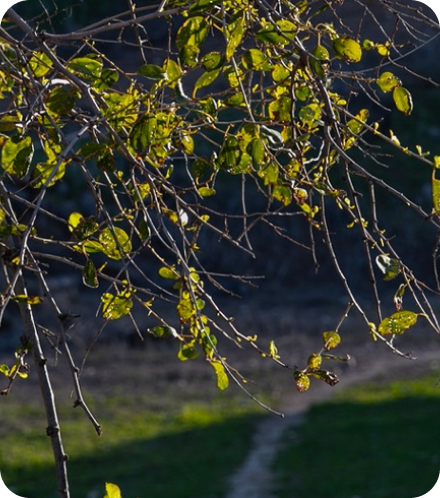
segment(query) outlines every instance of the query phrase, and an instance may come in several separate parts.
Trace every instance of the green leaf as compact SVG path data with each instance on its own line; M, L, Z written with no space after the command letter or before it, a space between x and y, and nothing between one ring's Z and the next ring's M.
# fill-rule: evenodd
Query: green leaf
M74 212L69 215L68 221L68 228L70 232L72 232L73 236L80 240L84 240L90 237L99 230L99 226L94 217L84 218L82 214L78 212Z
M56 86L50 93L47 99L46 104L47 108L56 116L68 115L75 105L76 100L78 96L78 92L70 86Z
M155 337L160 338L174 338L178 337L178 335L176 329L172 327L166 326L155 326L155 327L148 329L148 334L149 333Z
M98 91L101 92L105 91L112 87L116 83L118 82L119 78L119 74L117 70L109 68L103 68L101 74L99 78L93 82L93 88Z
M272 65L269 59L266 54L255 48L247 50L242 57L242 63L246 70L264 71L268 71L272 70Z
M313 71L322 79L326 78L330 57L329 50L328 52L327 48L321 45L317 45L311 52L312 57L310 57L310 66Z
M174 266L170 267L161 267L158 271L159 275L163 278L167 279L176 280L180 278L179 274L176 271Z
M166 79L167 75L168 74L164 71L163 67L157 65L151 64L145 64L138 68L138 74L139 74L149 79L158 80Z
M0 367L0 373L7 377L9 376L9 367L7 365L3 364L1 364Z
M353 63L359 62L362 58L362 47L356 40L348 36L336 38L333 42L333 49L337 57L342 59L346 62Z
M311 124L313 123L321 117L322 112L321 108L318 104L312 103L302 108L299 112L299 116L302 121L306 123Z
M192 4L189 10L191 14L200 13L206 13L210 11L214 5L221 3L220 2L220 0L197 0L196 2Z
M407 330L416 324L418 318L418 314L410 311L400 311L386 318L379 324L378 331L381 335L387 335L394 334L398 335L402 334Z
M200 52L200 46L206 38L209 29L209 25L206 19L201 16L195 16L186 20L179 29L176 36L176 45L179 50L179 57L183 64L193 68L196 65L198 56Z
M321 355L317 353L313 353L313 354L309 356L307 364L308 364L308 368L312 371L319 369L322 363L322 357Z
M369 112L367 109L363 109L356 115L356 119L352 119L347 122L347 126L354 135L359 135L359 134L362 130L369 116Z
M229 61L234 54L235 54L236 50L241 44L245 31L245 17L244 13L239 13L238 16L224 27L224 35L227 43L226 50L226 59Z
M175 88L177 83L182 77L182 72L179 66L175 61L171 59L167 59L163 65L163 69L166 74L167 85L172 88Z
M224 63L225 59L224 54L221 52L216 51L212 51L202 57L200 61L203 67L207 71L213 71L221 68Z
M66 169L66 163L64 162L57 164L49 161L47 162L43 162L36 165L32 173L32 178L33 182L32 185L34 188L51 187L55 185L57 181L62 179L64 177Z
M275 64L277 65L273 66L272 73L272 78L276 83L283 82L289 78L291 73L290 72L284 65L280 64Z
M122 498L120 488L114 484L108 483L106 483L105 486L106 494L103 498Z
M324 348L327 352L335 348L340 344L341 340L340 336L337 332L333 331L327 331L322 334L324 344Z
M157 116L151 112L140 117L136 122L133 127L131 132L130 137L131 144L135 150L142 153L146 150L148 146L152 145L156 137L158 130Z
M297 390L300 392L304 392L308 390L310 386L310 380L308 376L302 372L296 370L293 374Z
M220 390L225 390L229 385L229 379L226 372L223 364L219 361L211 361L210 363L214 369L216 374L217 380L217 385Z
M199 353L195 350L194 346L187 344L183 344L179 350L178 355L178 359L182 360L180 361L185 361L194 359L198 357Z
M398 110L406 115L410 115L413 109L413 103L411 94L406 88L402 87L395 87L393 91L393 99Z
M117 320L126 315L129 314L132 308L133 304L131 297L131 293L127 291L121 293L116 295L109 293L105 293L101 296L101 300L103 304L102 311L104 319L109 320Z
M266 22L263 22L263 27L257 32L256 37L261 42L284 46L294 40L297 33L298 29L296 25L290 21L286 20L279 20L274 24Z
M82 272L82 279L85 286L92 288L97 288L99 285L98 277L97 275L97 271L93 263L90 259L87 259L86 263Z
M42 52L35 52L29 61L29 66L35 78L41 78L45 76L52 68L53 62L46 53Z
M216 80L220 73L220 69L216 69L218 70L209 71L202 74L197 80L194 85L194 90L197 90L207 86L214 82Z
M251 140L250 146L250 155L251 155L254 167L257 170L261 169L261 168L264 163L266 152L264 142L261 138L256 137Z
M81 76L94 80L100 78L103 67L102 61L92 55L85 57L81 57L75 58L71 60L67 63L67 69L76 73Z
M132 249L131 241L127 233L122 229L118 227L114 227L112 228L106 227L99 233L99 241L102 247L101 251L110 258L115 260L119 260L123 258L123 256L130 253Z
M391 280L395 278L400 274L401 270L400 264L398 260L390 257L385 254L381 254L376 257L376 263L377 265L384 275L383 280L387 281Z
M292 203L292 199L293 197L291 188L288 187L283 185L278 185L274 187L272 195L273 195L274 199L278 200L280 202L285 206L287 206Z
M13 135L7 139L2 148L1 155L1 166L7 173L16 175L22 178L27 174L33 157L34 149L32 140L30 136L22 137L19 135Z
M397 87L400 87L402 83L401 83L400 79L396 77L393 73L389 72L383 72L379 77L376 82L379 87L384 93L388 93L392 91Z
M198 189L198 193L203 197L210 197L215 195L216 194L216 190L212 188L206 187L201 187Z

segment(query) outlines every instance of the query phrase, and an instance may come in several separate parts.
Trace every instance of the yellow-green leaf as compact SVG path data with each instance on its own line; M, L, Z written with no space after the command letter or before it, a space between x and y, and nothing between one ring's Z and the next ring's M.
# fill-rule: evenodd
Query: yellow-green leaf
M440 180L433 178L432 181L432 192L433 206L434 210L436 213L440 211Z
M411 94L406 88L402 87L396 87L393 91L393 99L398 110L406 115L410 115L413 109L413 103Z
M387 71L387 72L382 73L379 77L376 82L379 87L384 93L388 93L392 91L397 87L401 87L401 82L399 78L398 78L392 73Z
M362 48L360 44L353 38L348 36L336 38L333 42L333 49L335 53L338 58L342 58L346 62L355 63L359 62L362 58Z
M120 260L125 255L131 252L132 246L131 241L127 233L122 229L118 227L106 227L99 233L99 241L102 247L101 251L110 258L116 260Z
M133 302L131 298L131 293L127 291L121 293L116 295L109 293L105 293L101 296L101 300L103 304L102 312L103 316L106 320L116 320L130 313L133 305Z
M378 331L381 335L387 335L394 334L398 335L402 334L417 323L418 314L410 311L400 311L386 318L379 324Z
M167 279L176 280L179 278L179 274L178 274L175 269L173 265L172 267L161 267L158 272L161 277Z
M310 381L309 377L305 374L299 371L295 371L293 375L294 375L294 378L297 390L300 392L304 392L308 390L310 386Z
M226 372L222 362L218 361L212 361L210 362L215 371L217 378L217 385L220 390L225 390L229 385L229 379Z
M327 331L322 334L324 345L324 349L328 351L333 349L335 348L340 344L341 340L340 336L337 332L333 331Z
M308 361L308 368L312 371L319 369L322 363L322 357L319 353L314 353L309 356Z
M35 305L39 304L43 301L40 297L36 296L30 296L23 294L18 294L14 296L13 295L12 300L16 302L23 303L30 305Z

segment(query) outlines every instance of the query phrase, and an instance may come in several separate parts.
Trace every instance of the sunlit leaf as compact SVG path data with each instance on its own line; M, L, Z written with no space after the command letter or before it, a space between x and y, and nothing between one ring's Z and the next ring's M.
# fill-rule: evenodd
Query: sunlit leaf
M30 305L34 305L41 304L42 300L39 296L30 296L23 294L18 294L12 297L13 301Z
M163 278L167 279L176 280L180 278L179 274L178 274L175 269L173 265L172 267L161 267L158 271L159 275Z
M406 115L410 115L413 109L413 103L411 94L406 88L402 87L395 87L393 91L393 99L398 110Z
M138 73L143 76L149 79L156 80L161 80L167 77L166 73L163 69L163 67L157 65L151 64L145 64L138 68Z
M346 62L355 63L359 62L362 58L362 47L355 39L348 36L336 38L333 42L333 49L337 57L341 58Z
M6 140L6 141L3 145L1 153L1 166L7 173L16 175L22 177L26 175L29 169L34 153L34 148L32 140L30 136L21 137L20 135L13 135Z
M35 78L39 79L43 77L52 69L53 63L49 56L43 52L35 52L29 61L29 66Z
M304 392L308 390L310 386L310 379L307 375L302 372L299 371L295 371L293 375L294 375L294 378L297 390L300 392Z
M245 18L244 13L240 13L230 22L224 27L224 33L227 44L226 49L226 59L229 61L234 54L236 50L241 43L245 32Z
M99 233L99 241L102 247L102 252L112 259L119 260L125 255L131 253L132 245L129 235L122 229L118 227L106 227Z
M288 187L283 185L278 185L274 187L272 195L273 195L274 199L278 200L280 202L285 206L288 206L292 201L293 197L291 188Z
M433 208L436 213L440 211L440 180L436 179L437 178L432 178L432 192Z
M307 364L309 369L312 371L319 369L322 363L322 357L321 355L317 353L313 353L313 354L309 356Z
M409 311L400 311L386 318L379 324L378 331L381 335L387 335L394 334L398 335L402 334L407 330L416 324L419 314Z
M219 75L220 73L220 69L216 69L218 70L214 70L203 73L197 80L194 85L194 90L200 89L209 85L215 81Z
M103 304L102 311L104 319L109 320L116 320L120 318L129 314L133 306L133 302L131 298L131 294L127 291L122 293L115 295L111 293L105 293L101 296L101 300Z
M198 193L203 197L210 197L215 195L216 194L216 190L212 188L206 187L201 187L198 189Z
M267 43L274 44L282 46L286 45L295 39L295 37L298 31L298 27L293 23L287 19L284 19L276 21L275 25L271 23L267 22L263 23L263 27L257 32L256 37L258 40Z
M82 76L93 80L98 79L101 75L103 64L101 60L91 55L85 57L78 57L71 60L67 63L67 69L72 71Z
M382 73L379 77L376 82L379 87L384 93L388 93L392 91L397 87L400 87L402 83L401 83L400 79L396 77L393 73L387 71Z
M225 390L229 385L229 379L224 367L224 365L219 361L210 361L210 363L214 369L216 374L217 380L217 385L220 390Z
M272 69L272 65L266 54L257 49L249 49L243 54L242 61L243 66L248 70L263 71L269 71Z
M106 494L103 498L122 498L120 489L117 485L109 483L106 483L105 486Z
M333 331L327 331L322 334L324 345L324 349L328 351L333 349L337 347L340 344L341 340L340 336L337 332Z
M224 53L217 51L212 51L202 57L200 61L202 65L206 71L212 71L217 70L221 68L225 60Z
M321 107L317 104L313 103L304 107L300 110L299 115L300 119L304 122L312 124L313 123L321 117L322 112Z
M328 63L330 60L330 56L329 52L327 48L321 45L318 45L312 50L311 55L314 56L310 58L310 66L315 73L322 79L326 77L328 69Z

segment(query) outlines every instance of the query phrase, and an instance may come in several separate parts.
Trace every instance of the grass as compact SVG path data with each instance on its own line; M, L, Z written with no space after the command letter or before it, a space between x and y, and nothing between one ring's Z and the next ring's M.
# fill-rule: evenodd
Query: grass
M297 498L412 498L426 494L437 483L440 467L440 425L437 420L440 409L440 388L436 387L438 377L430 376L415 380L396 381L389 384L367 384L346 390L331 401L312 407L304 425L291 431L286 445L274 464L278 485L276 498L289 498L293 495Z
M82 412L71 409L71 403L59 407L66 452L69 456L69 469L72 498L103 498L105 482L113 482L121 488L124 498L219 498L225 495L229 475L246 458L255 424L262 414L255 405L242 399L231 399L230 395L216 396L208 401L191 402L180 399L169 399L167 410L155 408L154 397L118 393L117 396L94 397L91 404L104 428L104 434L98 438ZM37 402L18 400L8 397L7 403L2 402L0 433L0 468L5 484L18 495L30 498L56 498L56 493L52 455L48 439L44 433L45 423L42 408Z

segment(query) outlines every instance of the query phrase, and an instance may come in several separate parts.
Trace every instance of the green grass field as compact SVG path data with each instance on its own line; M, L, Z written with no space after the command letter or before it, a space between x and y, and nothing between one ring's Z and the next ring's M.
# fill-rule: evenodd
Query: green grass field
M277 486L276 498L413 498L426 494L436 484L440 470L440 387L437 387L438 376L431 376L416 380L395 381L389 384L379 383L364 384L343 391L331 401L314 406L307 415L305 424L287 434L285 447L274 464Z
M218 396L209 402L190 403L170 399L168 410L156 410L148 407L154 405L148 397L133 399L128 392L126 396L94 400L93 407L104 428L103 436L98 437L82 412L71 408L71 404L61 407L61 418L66 452L69 456L69 466L72 498L103 498L105 482L111 482L120 486L124 498L222 498L226 490L228 477L246 456L256 422L262 414L255 404L243 400L236 402L227 396ZM50 442L44 433L45 423L41 407L34 402L20 403L11 397L1 408L0 441L0 468L5 484L18 495L30 498L56 498Z

